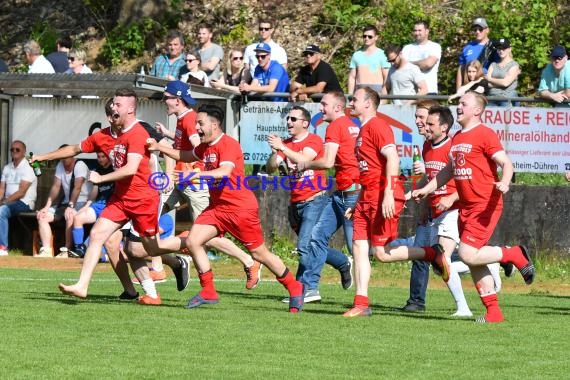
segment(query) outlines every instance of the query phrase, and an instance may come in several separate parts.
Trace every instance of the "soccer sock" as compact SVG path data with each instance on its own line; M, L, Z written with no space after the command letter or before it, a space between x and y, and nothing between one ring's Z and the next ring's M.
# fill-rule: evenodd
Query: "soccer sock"
M457 311L461 311L461 312L470 310L465 298L460 277L454 267L450 265L450 276L447 285L456 303ZM448 262L451 261L447 258Z
M480 294L481 301L486 308L487 312L484 317L485 321L493 323L503 322L504 318L501 310L499 306L497 294L494 291L483 295L481 290L479 286L477 288Z
M366 296L359 295L355 295L354 300L354 306L357 307L364 308L368 308L369 306L369 298Z
M424 259L422 260L426 261L431 262L435 260L436 254L437 253L435 249L431 247L422 247L425 253Z
M83 227L75 227L72 229L72 233L74 244L76 245L83 244L84 235L84 231Z
M503 256L499 262L505 264L510 263L514 264L517 269L521 269L528 264L528 261L524 255L520 246L516 246L512 247L501 247L501 249Z
M146 295L150 296L150 297L155 299L158 297L155 285L153 280L149 278L149 279L142 280L140 283L142 288Z
M454 261L451 263L451 267L459 274L467 273L471 271L470 270L469 268L464 262L460 261Z
M215 300L219 298L214 286L213 275L212 269L208 271L199 274L200 284L202 288L199 294L202 298L211 300Z
M282 276L277 278L278 282L282 284L288 291L291 297L296 297L302 295L303 291L303 287L301 283L295 279L287 267Z
M500 272L499 270L500 266L499 263L493 263L487 265L495 284L494 288L496 293L500 292L502 285L502 280L500 276Z

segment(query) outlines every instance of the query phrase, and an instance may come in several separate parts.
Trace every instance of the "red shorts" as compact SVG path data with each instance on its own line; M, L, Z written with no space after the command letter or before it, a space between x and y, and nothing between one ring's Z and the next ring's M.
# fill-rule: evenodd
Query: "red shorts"
M502 212L502 206L491 210L486 209L480 210L461 208L459 211L458 227L460 236L460 241L478 249L486 245L490 239L501 216Z
M121 200L112 195L100 216L100 217L105 218L117 223L125 222L131 219L134 230L141 236L146 237L155 236L158 231L158 208L160 199L158 195L156 197L144 198L134 201Z
M381 203L377 202L366 202L360 201L356 204L353 216L353 241L358 240L366 240L370 241L372 246L384 246L398 237L398 226L399 218L404 206L404 202L399 200L395 200L396 216L390 219L385 219L382 214Z
M208 206L197 218L194 223L198 224L215 226L221 234L228 232L244 245L250 252L263 244L264 240L257 208L253 210L239 210L233 211L221 210Z

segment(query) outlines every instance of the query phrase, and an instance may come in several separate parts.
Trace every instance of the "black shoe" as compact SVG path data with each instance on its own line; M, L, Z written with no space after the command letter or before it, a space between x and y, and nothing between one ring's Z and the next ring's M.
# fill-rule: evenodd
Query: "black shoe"
M528 261L528 263L522 268L518 268L526 284L529 285L533 283L535 276L535 268L527 248L526 247L522 245L518 247L521 249L522 253L524 256Z
M343 269L339 270L341 278L341 282L342 288L346 290L351 288L353 284L352 266L352 262L353 262L352 258L348 257L348 261L346 266Z
M190 276L189 273L189 265L187 260L185 257L176 255L177 260L178 259L180 266L175 268L171 268L176 278L177 288L178 291L183 291L188 285Z
M506 277L511 277L514 272L514 265L511 263L507 263L505 264L501 263L500 265L503 269Z
M408 303L403 307L397 310L404 312L416 313L417 312L424 312L425 310L425 306L415 304L411 303Z
M68 254L70 257L77 258L83 258L85 254L85 250L86 248L84 244L76 244L72 250L68 250Z
M139 298L139 294L137 291L135 295L133 295L129 294L126 290L124 291L117 297L121 300L131 301L132 300L136 300Z

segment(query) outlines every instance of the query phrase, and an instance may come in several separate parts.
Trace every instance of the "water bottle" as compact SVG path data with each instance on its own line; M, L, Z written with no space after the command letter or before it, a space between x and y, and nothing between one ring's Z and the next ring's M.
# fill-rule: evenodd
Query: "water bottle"
M42 172L40 166L40 162L38 161L36 161L31 164L31 165L33 169L36 176L38 177L42 175ZM33 156L33 152L30 152L29 156L30 160L31 160Z

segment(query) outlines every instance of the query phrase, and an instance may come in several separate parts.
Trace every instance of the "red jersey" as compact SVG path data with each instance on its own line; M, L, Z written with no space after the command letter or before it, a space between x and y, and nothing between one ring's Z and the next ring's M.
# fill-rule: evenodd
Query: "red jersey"
M292 203L297 203L308 199L318 193L327 189L327 183L324 170L316 170L310 169L300 172L297 169L297 164L287 159L283 152L279 152L278 155L282 160L286 160L289 172L292 177L289 183L291 188L290 195L290 199ZM306 149L312 149L316 154L315 159L322 158L324 153L323 143L320 137L315 134L309 133L303 138L298 140L291 137L283 141L284 145L291 150L298 153L302 153Z
M433 146L428 140L424 144L422 155L425 163L426 173L428 180L435 178L440 171L446 166L449 161L449 154L451 146L451 139L447 136L446 139ZM431 210L431 214L434 218L440 215L442 212L435 207L443 196L447 196L456 192L456 187L453 179L446 184L437 189L431 194L429 199ZM457 202L455 202L450 209L457 209Z
M210 207L222 210L234 211L243 210L257 210L258 206L257 201L253 192L244 186L245 177L244 166L244 158L243 153L239 144L236 140L224 134L208 145L203 143L194 148L194 155L204 163L205 170L208 171L218 168L223 164L229 164L233 166L232 172L229 178L224 178L216 181L209 186L210 196Z
M196 125L196 112L190 109L177 117L177 122L173 147L176 149L181 150L192 151L194 148L191 142L191 138L194 136L198 136ZM204 168L201 162L194 162L188 163L180 161L176 162L175 170L179 170L187 172L197 168L204 171Z
M450 153L453 165L455 183L460 197L461 207L472 208L486 208L491 203L502 206L502 193L496 188L494 183L498 181L497 165L491 157L496 153L504 150L495 132L484 124L480 124L467 131L460 130L453 138Z
M132 125L127 127L122 130L114 141L113 148L109 157L113 166L114 171L126 165L128 159L128 155L141 155L142 159L136 172L133 176L127 177L116 181L114 195L122 200L138 200L142 198L148 198L158 196L156 190L150 189L148 183L151 173L149 163L150 157L150 153L146 148L146 141L150 136L137 120Z
M391 146L395 146L394 136L391 127L383 120L377 117L373 117L362 126L356 142L355 150L360 172L360 182L365 188L365 195L373 195L379 191L383 194L386 184L386 166L387 160L385 156L381 154L382 150ZM396 186L397 177L390 180L395 185L394 199L404 199L403 185L399 182ZM376 199L380 201L384 195L378 195ZM367 189L372 190L373 193L366 191Z
M111 127L107 127L88 137L80 143L80 148L83 153L103 152L110 158L110 153L113 149L114 144L117 137L112 132Z
M337 153L335 159L335 174L337 190L344 190L348 188L354 183L358 183L359 177L358 163L355 156L354 151L356 144L356 140L361 129L354 124L348 116L343 116L332 121L327 127L325 137L325 145L329 144L338 147Z

